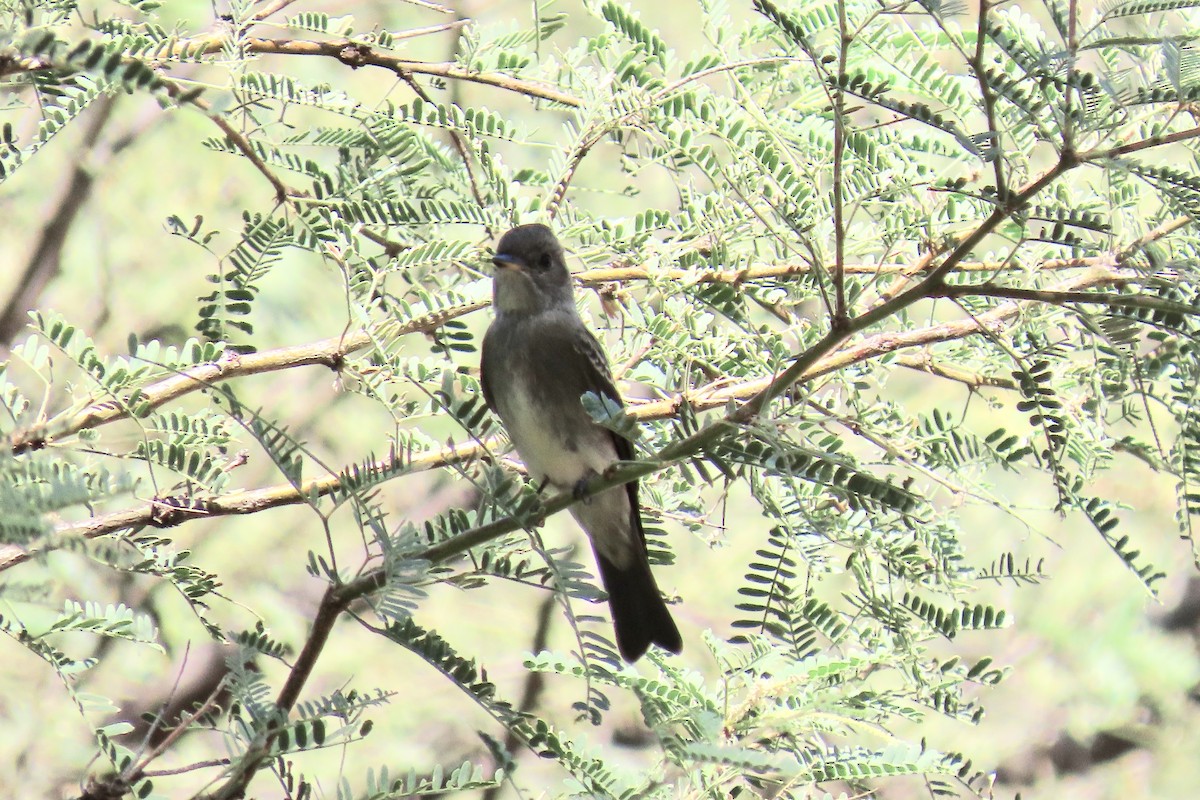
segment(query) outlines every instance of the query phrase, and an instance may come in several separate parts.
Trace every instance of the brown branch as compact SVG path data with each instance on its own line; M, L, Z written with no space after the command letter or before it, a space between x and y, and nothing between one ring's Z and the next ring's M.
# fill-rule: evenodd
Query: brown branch
M1034 197L1064 174L1079 165L1078 161L1065 155L1049 169L1023 187L1011 197L997 205L989 215L974 229L957 240L953 249L940 264L931 268L918 284L877 305L868 311L854 318L852 331L862 330L887 318L900 309L926 297L944 281L945 277L955 269L959 263L993 232L997 226L1017 210L1028 204Z
M210 796L214 800L239 800L244 797L245 788L261 766L270 756L273 743L308 679L337 621L355 598L347 596L339 585L331 585L324 594L307 639L289 673L275 703L276 715L266 731L262 732L235 764L231 776L221 788Z
M1015 380L1002 376L985 374L936 361L931 358L928 352L897 356L896 363L912 370L926 373L963 384L972 389L987 387L1015 390L1019 387Z
M389 239L385 236L369 228L365 227L358 229L363 237L383 248L385 255L389 258L393 258L401 252L403 252L408 246L396 241Z
M998 200L1003 202L1008 192L1004 169L999 129L997 124L996 99L987 76L988 67L985 61L985 44L990 40L987 35L988 21L988 13L991 7L991 0L980 0L980 5L977 23L975 51L969 62L980 89L980 97L985 113L989 132L994 138L995 155L992 160Z
M547 85L525 81L500 73L474 72L451 62L434 63L405 59L379 52L366 43L347 40L320 41L247 37L238 41L238 45L247 53L304 56L316 56L333 58L354 69L366 66L387 69L402 77L406 74L422 74L477 83L577 108L583 103L577 98ZM203 39L184 39L174 43L169 51L159 54L159 58L168 58L177 53L190 55L219 53L230 43L227 37L217 36Z
M536 654L546 649L557 596L555 592L548 592L538 607L533 638L530 647L531 652ZM526 672L520 699L517 705L517 711L521 714L532 714L537 710L546 687L546 677L541 671L530 670ZM523 741L515 728L510 726L506 728L503 746L504 753L514 755ZM494 800L500 794L502 783L487 788L481 796L481 800ZM506 768L505 772L512 772L511 768Z
M275 702L275 717L238 762L230 779L211 798L240 798L245 788L258 770L270 757L273 741L297 702L338 620L363 593L346 590L346 584L335 584L328 587L323 595L307 639L290 670ZM460 485L456 491L447 493L438 499L438 509L425 509L426 512L440 513L451 507L459 507L466 498ZM540 622L534 643L535 651L544 647L550 609L544 609L539 616ZM421 518L422 514L418 507L412 507L407 515L411 519ZM536 701L536 693L531 696L527 692L521 703ZM469 487L466 494L473 497L476 488ZM549 602L553 602L555 596L549 595Z
M304 196L302 192L290 189L279 179L254 149L250 141L221 115L213 112L211 105L200 96L198 91L157 72L155 85L151 88L160 89L178 104L195 106L217 125L230 141L273 186L278 203L282 203L295 196ZM75 67L52 59L39 57L16 60L0 58L0 77L20 72L31 72L57 69L72 72L80 71ZM141 60L131 57L121 57L121 63L125 65L144 65Z
M143 738L150 747L158 747L170 734L172 728L187 728L179 723L190 709L222 703L219 692L229 671L226 660L230 653L227 646L210 641L195 655L189 654L180 667L178 678L165 692L159 687L160 694L150 699L141 698L123 703L111 721L128 721L135 727L122 738L129 745ZM140 767L143 772L150 760L145 760ZM144 717L153 715L153 722L147 722ZM142 685L141 690L146 691L150 688ZM191 721L199 718L194 715Z
M220 706L222 699L228 697L229 691L221 678L201 705L180 722L133 767L123 777L124 784L131 786L141 780L144 775L146 767L164 753L199 720ZM225 666L223 658L219 669Z
M100 776L95 776L89 780L78 800L105 800L128 796L133 786L148 776L146 768L172 746L200 720L218 708L223 699L228 699L228 689L224 684L225 660L215 645L213 651L218 653L211 671L217 673L215 683L207 693L191 700L189 704L198 703L197 707L170 730L164 733L153 746L150 752L143 756L139 754L119 774L110 772ZM183 706L173 695L165 706L173 707L181 714ZM156 721L167 718L167 708L162 708ZM200 768L194 765L190 769Z
M832 329L839 330L847 326L849 319L845 289L845 245L846 231L844 213L844 197L845 191L843 169L845 156L846 99L847 67L848 55L853 39L847 28L846 3L837 3L839 41L837 63L837 81L830 96L834 128L832 176L835 262L832 275L835 297L830 323Z
M465 139L460 132L451 127L447 131L454 146L463 162L471 192L476 204L482 208L486 208L486 204L480 189L473 165L472 154ZM401 72L400 77L421 100L431 105L437 105L410 72Z
M56 528L49 546L54 547L53 541L69 538L91 539L142 526L173 527L189 520L251 514L277 507L307 503L313 497L324 497L340 489L343 483L340 475L330 474L302 483L298 488L289 483L262 488L239 491L207 498L183 497L154 498L138 506L92 517L82 521L64 524ZM402 453L395 453L372 464L370 470L400 474L410 474L468 461L480 457L499 444L499 439L489 439L482 442L469 442L411 457ZM0 572L28 561L42 551L22 548L16 545L0 546Z
M910 285L914 277L927 272L932 267L936 260L944 251L937 247L931 245L929 250L916 262L899 271L899 278L889 286L880 294L879 303L889 303Z
M253 20L257 22L263 21L269 17L295 3L298 0L271 0L264 8L254 15Z
M163 87L170 97L178 102L193 105L202 112L222 131L233 146L247 158L251 163L268 181L274 189L276 202L280 204L288 202L291 198L305 196L305 193L287 186L282 181L257 153L249 139L232 125L223 115L213 112L211 104L190 89L185 89L181 84L162 78Z
M1200 125L1185 130L1150 137L1134 142L1109 148L1098 148L1078 155L1079 161L1084 162L1102 161L1152 148L1181 142L1200 137Z
M734 270L716 270L700 271L675 268L656 270L632 266L616 266L592 269L577 274L576 278L584 285L591 286L611 282L660 279L674 280L686 283L725 283L737 285L748 281L774 278L781 279L806 276L820 271L805 263L757 266ZM1086 268L1113 261L1110 256L1046 260L1030 268L1017 261L961 262L954 268L954 272L1044 271L1053 271ZM892 263L875 265L869 264L848 264L844 266L844 274L915 276L930 268L933 258L926 255L913 264Z
M1185 227L1194 221L1192 217L1185 215L1167 220L1143 235L1120 251L1117 261L1119 265L1149 244L1154 242L1175 231Z
M216 361L199 364L138 390L127 402L100 401L85 408L14 433L9 436L9 446L14 455L42 448L65 436L130 417L132 405L144 412L155 409L172 400L232 378L265 373L309 365L321 365L338 370L346 356L369 345L372 337L362 331L303 345L285 347L245 355L229 352ZM394 336L433 330L450 320L485 307L488 302L477 302L441 310L410 320L395 331Z

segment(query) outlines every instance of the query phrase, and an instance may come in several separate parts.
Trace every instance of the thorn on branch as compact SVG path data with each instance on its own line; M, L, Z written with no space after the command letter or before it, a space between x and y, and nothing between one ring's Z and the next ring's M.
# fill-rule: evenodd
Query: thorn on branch
M207 500L174 496L151 498L151 510L147 520L148 524L157 528L167 528L176 526L189 519L207 515Z
M371 48L367 45L360 43L348 43L338 51L337 59L342 63L354 69L368 65L368 58L371 53Z
M49 440L47 436L43 435L36 435L28 437L23 436L19 431L10 438L11 453L14 455L19 455L44 449L47 445Z

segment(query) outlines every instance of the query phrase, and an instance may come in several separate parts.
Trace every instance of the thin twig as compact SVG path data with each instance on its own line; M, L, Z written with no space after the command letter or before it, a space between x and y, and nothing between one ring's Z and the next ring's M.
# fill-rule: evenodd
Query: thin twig
M148 778L174 776L197 770L221 766L226 766L230 764L230 758L220 758L196 762L186 765L178 767L158 770L146 770L142 772L142 778Z
M1081 304L1096 304L1114 308L1141 309L1193 316L1200 315L1200 306L1194 306L1147 294L1108 293L1047 289L1035 289L984 284L980 285L949 285L937 288L931 296L936 297L956 298L976 296L1035 301L1054 305Z
M845 291L845 257L844 180L843 171L845 152L845 130L846 122L845 91L842 87L846 86L848 53L852 40L847 27L846 3L840 1L837 5L839 38L837 82L831 96L834 133L832 176L835 261L832 276L834 286L835 302L831 323L832 330L840 330L849 322Z
M642 280L673 280L688 284L705 283L726 283L736 285L757 280L801 277L821 273L806 262L757 266L727 270L651 269L633 266L616 266L591 269L577 274L576 278L584 285L591 286L603 283ZM954 272L981 272L1026 271L1033 272L1088 268L1112 260L1107 256L1047 260L1033 265L1027 265L1017 260L978 262L962 262L955 267ZM928 270L935 259L927 255L910 264L897 263L877 264L847 264L843 267L845 274L914 276Z
M131 786L141 780L145 775L145 768L169 749L182 735L188 731L195 722L217 706L218 700L225 690L223 681L213 691L201 706L181 721L168 733L166 737L132 768L122 776L126 784Z
M298 0L273 0L266 6L252 17L255 22L260 22L289 6Z
M447 131L455 148L463 162L471 192L473 197L480 208L486 208L486 204L481 192L475 173L472 154L465 139L460 132L451 127ZM407 72L401 72L400 77L421 100L430 105L436 104L411 73ZM492 235L489 230L488 235Z
M1180 131L1148 137L1144 139L1109 148L1097 148L1077 155L1078 160L1082 162L1093 162L1106 160L1152 148L1181 142L1200 137L1200 125Z
M213 111L211 104L197 93L176 82L165 78L161 78L162 87L171 98L181 104L190 104L205 114L225 135L229 141L268 181L274 189L276 203L284 204L294 197L304 196L305 193L286 186L260 156L248 138L234 127L224 116Z
M1001 142L996 110L996 98L986 74L988 69L985 59L985 46L987 41L988 13L991 7L990 0L981 0L977 23L975 52L969 62L980 89L980 97L987 120L988 132L993 137L994 156L992 160L998 200L1003 202L1008 193Z
M557 596L555 592L549 592L538 606L533 639L530 646L532 652L536 654L546 649ZM522 694L517 706L518 713L531 714L538 708L546 683L544 674L536 670L528 670L523 683ZM507 727L503 746L506 753L514 754L521 743L521 738L515 728ZM497 784L487 788L481 796L481 800L495 800L501 789L501 785Z
M629 123L642 113L664 102L686 85L713 75L745 67L759 66L800 60L792 56L777 56L729 63L710 68L684 77L664 87L650 96L646 102L628 110L616 117L592 126L590 135L581 132L579 142L568 157L562 174L552 190L548 199L546 217L552 220L557 214L581 162L604 137L620 126Z
M300 695L338 619L356 597L349 596L341 590L341 586L331 585L323 597L308 636L276 699L275 706L276 715L267 730L261 733L236 763L231 777L211 796L212 800L240 800L244 795L245 789L261 765L269 758L274 739Z
M928 352L898 356L895 363L913 370L926 373L963 384L969 388L976 389L987 387L1015 390L1019 387L1015 380L1002 376L981 373L933 360Z

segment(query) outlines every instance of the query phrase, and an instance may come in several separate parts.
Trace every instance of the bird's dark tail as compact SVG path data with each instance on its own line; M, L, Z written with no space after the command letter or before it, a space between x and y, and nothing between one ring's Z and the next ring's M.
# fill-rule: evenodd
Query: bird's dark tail
M631 663L640 658L653 643L677 655L682 649L681 636L655 583L644 548L627 568L621 569L598 553L596 557L602 582L608 594L618 648L623 659Z

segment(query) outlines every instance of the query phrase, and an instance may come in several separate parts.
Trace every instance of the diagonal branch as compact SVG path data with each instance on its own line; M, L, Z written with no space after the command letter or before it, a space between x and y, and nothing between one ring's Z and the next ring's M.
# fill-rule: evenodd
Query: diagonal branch
M253 17L254 21L259 22L263 21L296 2L296 0L271 0L268 4L257 12Z
M58 527L54 539L74 537L94 538L145 525L172 526L192 519L250 514L276 507L303 503L313 496L326 496L342 488L340 475L329 475L304 483L299 489L287 483L199 500L165 498ZM1019 315L1023 303L1013 301L977 316L940 323L911 331L879 333L814 361L799 379L807 382L853 365L893 353L990 332L996 334ZM694 412L726 407L731 402L747 402L767 390L776 378L766 377L712 389L703 388L672 398L628 406L629 416L644 421L676 417L685 404ZM402 475L468 462L496 449L501 440L494 438L476 442L468 442L410 458L400 467L394 455L376 462L370 469ZM1070 291L1126 280L1129 273L1097 268L1058 284L1057 290ZM687 453L666 449L649 462L639 462L637 474L627 474L617 485L661 469ZM37 553L10 546L0 549L0 571L27 561ZM480 542L521 527L513 521L513 527L503 527L482 535ZM548 501L545 507L548 513L560 509ZM990 384L986 377L975 377L976 384ZM914 368L924 368L923 362L913 361ZM467 548L454 546L454 554Z
M486 204L481 192L473 164L473 156L464 136L452 127L447 129L451 141L463 162L472 196L481 209L486 208ZM429 95L410 72L401 72L400 77L421 100L431 105L436 105Z
M268 180L275 192L275 199L278 204L283 204L295 197L304 196L303 192L287 186L264 161L248 138L234 127L222 114L214 112L210 103L191 90L185 90L179 84L163 79L163 86L173 100L189 103L201 111L216 125L239 152Z

